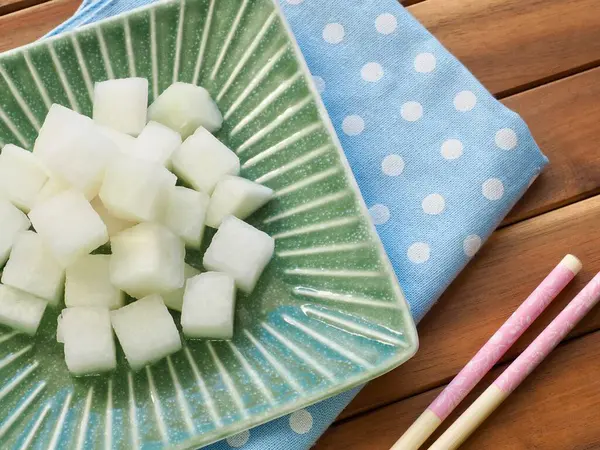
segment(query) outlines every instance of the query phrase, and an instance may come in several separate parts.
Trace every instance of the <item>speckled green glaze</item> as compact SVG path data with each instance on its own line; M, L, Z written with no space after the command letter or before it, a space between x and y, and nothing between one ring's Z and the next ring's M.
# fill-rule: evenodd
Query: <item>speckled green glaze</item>
M0 448L80 449L196 448L308 405L380 375L407 360L417 349L417 336L407 305L372 225L333 130L299 52L277 8L270 0L190 0L161 3L2 55L0 59L0 145L14 143L30 149L50 104L57 102L89 115L94 82L116 77L141 76L149 79L151 101L174 81L199 83L211 91L226 119L218 137L238 153L243 164L242 175L275 189L276 198L249 220L276 238L276 253L253 294L238 297L235 339L231 342L187 341L184 351L136 373L130 373L119 349L119 369L112 375L76 379L69 376L63 361L62 347L55 342L56 311L46 312L39 334L33 339L0 328ZM200 267L201 253L188 253L189 262Z

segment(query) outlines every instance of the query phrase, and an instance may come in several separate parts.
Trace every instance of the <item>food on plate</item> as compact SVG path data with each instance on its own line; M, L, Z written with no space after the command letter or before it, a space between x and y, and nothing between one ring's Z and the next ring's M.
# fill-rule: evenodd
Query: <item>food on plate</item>
M125 305L125 297L123 292L111 283L110 278L110 263L112 255L96 254L98 255L85 255L66 268L65 277L65 289L64 300L67 307L85 306L96 307L101 307L109 309L116 309Z
M206 219L206 225L215 228L219 227L224 217L231 215L243 220L259 209L271 200L273 194L273 190L247 179L235 176L224 176L217 184L211 197Z
M32 231L22 231L16 237L9 259L4 268L1 280L3 284L16 288L46 300L53 306L57 306L62 297L64 285L64 269L49 250L40 235Z
M251 293L264 269L272 257L274 250L274 238L233 216L227 216L222 222L203 257L203 264L206 269L219 272L224 272L232 276L237 287L245 293Z
M36 334L48 303L54 307L66 306L57 319L56 340L64 344L65 365L73 376L92 375L112 370L117 366L114 332L130 366L135 371L182 349L182 336L192 339L229 339L233 338L237 289L251 294L274 252L274 239L243 221L273 198L272 189L240 177L240 158L211 133L220 129L224 118L206 89L185 83L173 83L148 109L148 81L137 77L97 82L94 92L93 120L60 105L52 105L35 142L33 153L9 143L0 153L0 266L5 264L0 285L0 323L31 335ZM190 262L197 261L198 253L207 247L203 257L204 272L186 263L186 247L190 248ZM204 237L206 225L219 229L208 244L211 233Z
M226 273L212 272L205 272L187 280L184 295L181 319L181 323L184 335L191 338L232 339L233 333L235 298L235 284L233 278Z
M83 306L64 308L59 317L57 339L64 344L65 361L69 372L76 376L94 374L109 371L116 368L116 352L110 314L108 308Z
M164 303L160 295L155 294L136 301L119 309L110 312L112 325L130 366L134 370L140 369L146 365L159 360L181 349L182 345L181 339L173 318Z

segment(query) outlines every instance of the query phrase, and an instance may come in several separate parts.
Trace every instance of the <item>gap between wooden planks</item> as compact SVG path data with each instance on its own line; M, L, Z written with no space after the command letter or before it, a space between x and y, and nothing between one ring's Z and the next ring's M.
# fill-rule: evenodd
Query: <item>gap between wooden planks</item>
M598 425L598 415L600 401L600 333L594 333L558 347L475 433L460 449L465 450L525 450L540 449L547 450L588 449L600 449L600 429ZM340 449L363 450L388 450L391 446L429 404L442 389L438 388L378 410L362 418L332 426L319 441L314 450L335 450ZM434 439L486 388L505 367L503 366L492 371L465 400L435 435Z
M402 366L368 384L340 417L345 418L427 391L449 381L466 363L566 253L573 253L583 261L585 268L507 354L503 362L517 355L591 278L600 268L600 255L596 243L600 241L600 196L588 199L497 231L419 325L421 345L416 356ZM574 331L571 337L600 329L600 308L595 308ZM352 423L361 423L362 418Z
M50 0L0 0L0 16L6 14L7 14L23 9L39 4L43 3Z

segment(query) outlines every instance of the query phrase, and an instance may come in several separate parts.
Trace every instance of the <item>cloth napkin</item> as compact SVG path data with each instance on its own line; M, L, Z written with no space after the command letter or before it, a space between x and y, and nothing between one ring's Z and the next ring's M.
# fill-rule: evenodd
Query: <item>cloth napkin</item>
M409 302L415 320L419 321L468 262L547 163L520 117L502 105L395 0L282 0L282 7L312 73L384 245ZM253 450L306 450L313 444L359 390L355 389L207 447L211 450L238 448ZM149 3L154 0L85 0L76 14L50 34L56 34Z

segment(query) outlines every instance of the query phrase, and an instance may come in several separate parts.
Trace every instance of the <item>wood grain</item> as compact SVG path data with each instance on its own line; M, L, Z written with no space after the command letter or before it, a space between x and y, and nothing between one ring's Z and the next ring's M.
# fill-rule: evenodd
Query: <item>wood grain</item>
M600 64L600 2L593 0L429 0L409 8L410 12L448 48L456 57L463 62L490 91L501 96L559 78L580 69Z
M45 2L49 0L0 0L0 15L8 14L18 10L24 9Z
M600 73L600 67L505 99L502 102L523 117L541 149L550 158L550 163L545 170L519 203L515 206L505 221L505 224L521 220L598 193L600 189L600 153L596 150L600 139Z
M81 4L81 0L53 0L10 14L5 15L0 17L0 52L2 52L35 41L46 34L73 14Z
M600 254L597 250L597 244L600 240L600 195L508 227L496 232L420 324L420 350L414 358L395 370L368 384L340 417L348 417L426 391L450 380L466 363L560 260L566 253L573 253L584 261L584 269L508 353L504 360L514 357L600 269ZM600 310L595 310L574 330L574 335L600 328Z
M533 450L600 449L600 428L597 423L600 401L600 333L593 333L558 347L542 364L475 433L461 448L465 450ZM356 450L387 450L440 392L441 388L411 398L384 408L360 418L336 425L326 432L314 449L319 450L349 449ZM461 413L505 367L499 367L489 374L434 436L433 440Z

